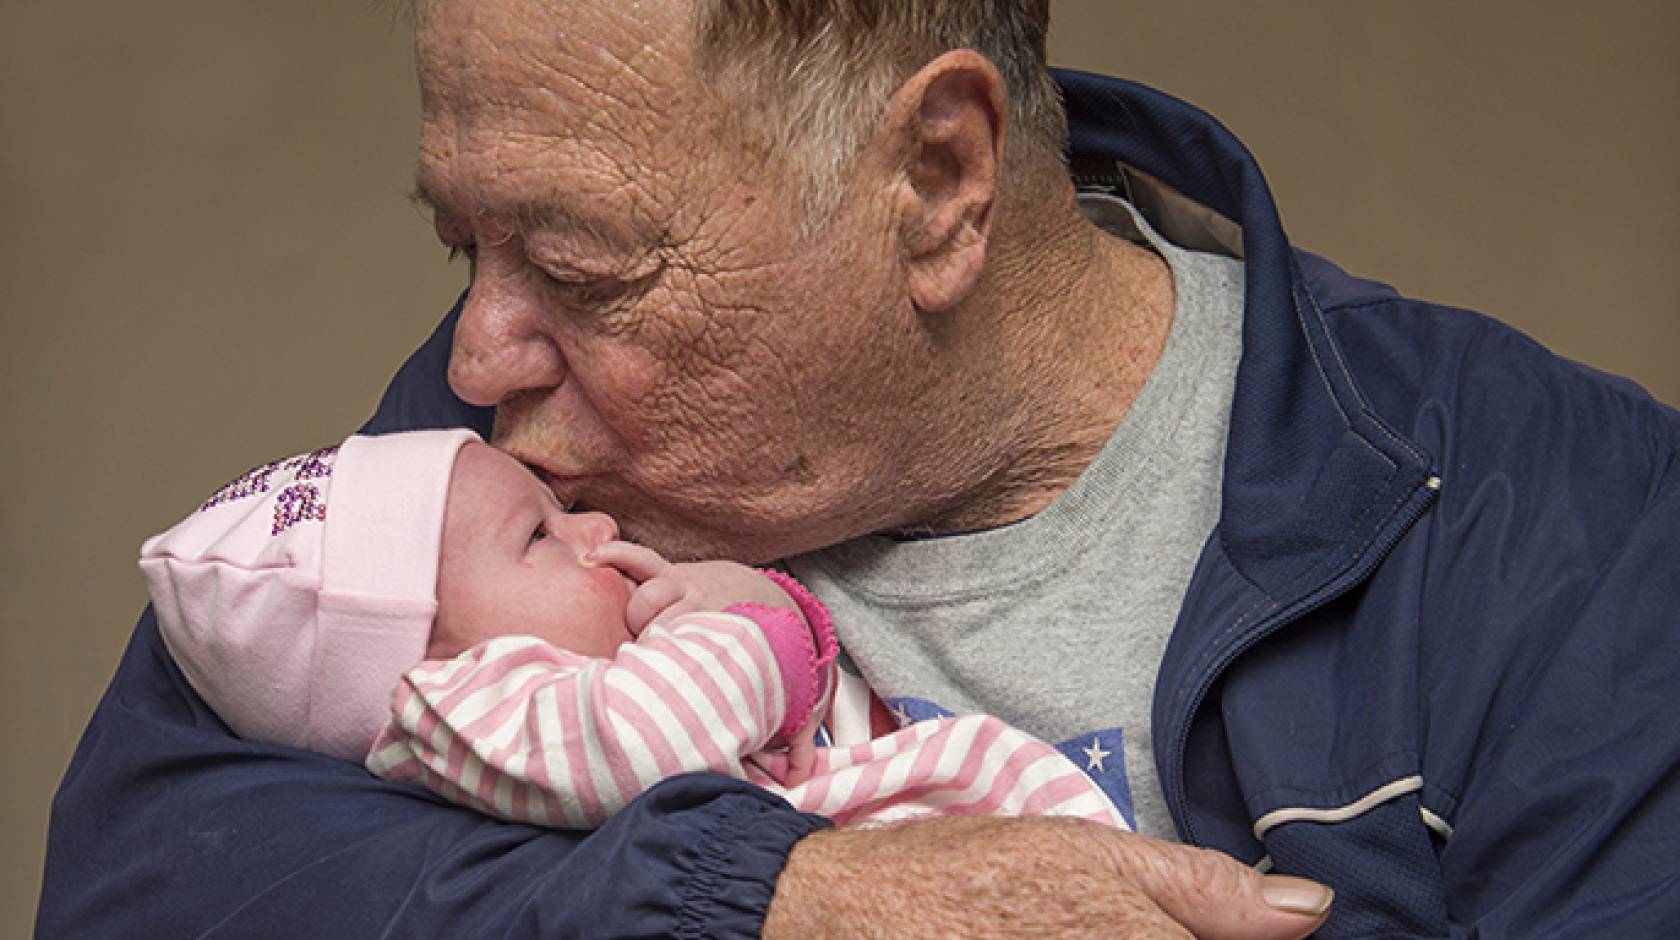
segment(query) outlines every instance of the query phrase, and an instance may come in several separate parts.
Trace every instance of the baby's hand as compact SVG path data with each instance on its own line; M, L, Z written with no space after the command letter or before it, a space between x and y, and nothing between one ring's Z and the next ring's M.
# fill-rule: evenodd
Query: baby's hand
M806 783L811 777L815 769L816 755L815 733L820 723L819 716L813 716L812 720L798 731L787 744L786 756L787 763L783 777L780 782L783 786L794 787Z
M597 546L585 558L590 563L615 567L639 584L629 599L626 617L631 634L637 636L651 623L670 619L683 613L708 610L721 611L733 604L756 604L798 610L790 597L772 581L749 567L729 561L711 561L673 564L649 548L624 541L610 541Z

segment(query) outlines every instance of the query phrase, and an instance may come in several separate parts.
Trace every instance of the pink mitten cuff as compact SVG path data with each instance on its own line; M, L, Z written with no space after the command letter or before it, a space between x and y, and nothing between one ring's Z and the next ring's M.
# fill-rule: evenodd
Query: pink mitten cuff
M822 675L818 667L818 658L812 635L799 613L791 609L755 604L736 604L728 607L725 612L747 617L759 625L767 639L777 663L784 691L785 711L781 724L775 733L779 737L790 736L806 724L823 690Z
M758 572L771 580L794 600L810 629L817 653L816 667L820 672L837 657L838 644L834 634L831 616L826 607L800 583L790 575L774 569L758 568Z
M784 608L755 604L731 605L726 612L747 616L761 626L776 658L782 676L786 710L778 735L789 736L804 727L826 692L827 677L838 650L830 615L821 603L794 579L780 572L758 569L786 592L799 608L798 612Z

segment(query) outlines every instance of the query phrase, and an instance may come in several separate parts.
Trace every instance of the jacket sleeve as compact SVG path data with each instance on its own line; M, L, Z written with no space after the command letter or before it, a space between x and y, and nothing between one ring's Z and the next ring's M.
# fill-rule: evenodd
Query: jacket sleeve
M794 841L827 824L748 784L715 775L686 775L657 784L593 834L495 821L412 788L377 779L358 766L307 753L251 744L233 738L195 695L167 655L148 611L86 732L54 802L38 927L39 937L200 937L213 938L413 936L583 937L756 936L777 876Z
M55 796L37 931L49 937L756 937L787 852L799 838L827 824L748 784L717 776L683 776L654 786L594 834L501 823L327 757L243 742L230 736L173 665L147 613Z
M1680 671L1680 488L1672 476L1595 572L1578 572L1590 585L1567 615L1530 621L1528 642L1496 661L1481 661L1456 684L1490 702L1479 720L1444 732L1467 740L1457 767L1437 767L1437 779L1459 781L1452 791L1428 789L1425 796L1452 831L1440 855L1454 936L1479 938L1547 936L1669 936L1680 918L1680 724L1675 715L1675 690ZM1501 679L1497 693L1478 693L1473 687L1491 675ZM1459 654L1474 657L1467 641Z
M580 656L530 636L505 636L481 643L451 660L428 663L407 673L395 692L392 718L375 742L367 768L393 781L419 783L451 800L501 818L584 828L597 828L658 781L687 772L709 771L750 780L742 758L765 747L782 723L786 700L773 651L762 630L744 616L689 614L664 625L655 624L610 660Z
M416 936L579 937L756 936L787 851L799 838L827 824L746 783L715 775L684 775L656 785L594 833L583 833L496 821L330 758L236 740L190 688L165 650L148 609L88 726L53 803L37 933L41 937L215 938ZM488 432L488 410L470 408L450 395L442 377L455 317L453 312L397 375L366 433L466 424Z

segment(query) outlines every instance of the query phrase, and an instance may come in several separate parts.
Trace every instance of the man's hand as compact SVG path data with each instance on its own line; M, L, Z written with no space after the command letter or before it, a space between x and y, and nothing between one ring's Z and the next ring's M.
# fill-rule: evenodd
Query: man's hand
M1051 937L1200 938L1204 940L1295 940L1318 928L1330 906L1329 890L1301 879L1260 875L1223 854L1171 844L1071 818L950 817L878 829L837 829L812 834L796 844L778 881L762 932L765 938L856 937Z

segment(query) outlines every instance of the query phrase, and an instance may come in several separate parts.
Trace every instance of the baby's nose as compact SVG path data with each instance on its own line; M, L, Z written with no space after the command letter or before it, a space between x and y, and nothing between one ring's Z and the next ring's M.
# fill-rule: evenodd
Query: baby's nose
M568 526L574 534L574 541L586 548L592 548L605 542L617 539L620 534L615 520L607 514L599 512L582 512L568 514Z

